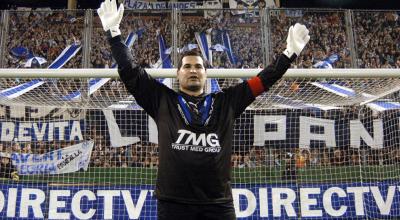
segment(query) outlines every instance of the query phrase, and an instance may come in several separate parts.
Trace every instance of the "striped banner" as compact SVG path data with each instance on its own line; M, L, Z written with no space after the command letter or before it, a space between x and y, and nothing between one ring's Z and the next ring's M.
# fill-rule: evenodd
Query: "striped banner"
M226 49L227 54L229 59L231 63L232 64L236 65L237 63L237 61L235 55L234 55L230 40L230 38L227 31L225 30L223 31L222 32L222 37L224 46Z
M212 67L212 50L210 50L211 44L212 46L211 38L210 29L206 31L209 32L209 33L201 32L200 33L198 32L195 33L195 37L197 42L200 47L200 50L203 56L203 58L207 60Z
M375 101L377 102L373 102L366 104L366 105L373 110L381 112L382 111L398 109L400 109L400 103L398 102L380 101Z
M281 108L300 109L305 109L324 110L339 109L338 107L330 106L315 104L305 103L301 100L295 100L285 97L278 95L274 95L273 94L272 99L274 103L275 101L274 106Z
M48 66L48 69L58 69L65 65L70 59L74 57L79 50L80 50L81 46L74 43L63 50L61 54Z
M27 92L36 88L40 86L44 83L44 81L39 79L35 79L35 80L30 81L14 87L3 90L0 93L0 97L7 97L8 99L12 99L22 95Z
M203 56L203 58L207 60L212 68L212 53L211 44L212 46L211 38L211 34L212 29L208 29L206 32L197 32L195 33L195 37L199 46L200 46L200 50ZM211 93L216 92L221 90L219 85L217 79L207 79L206 84L207 84L206 89L206 93Z
M12 99L20 96L42 85L45 81L41 79L36 79L31 81L0 91L0 97L5 97L9 99ZM80 50L81 46L74 43L74 44L70 45L64 49L60 55L48 66L48 69L58 69L65 65L68 61L74 57L79 50Z
M163 36L160 34L157 36L159 45L159 50L160 58L162 62L162 68L172 68L172 63L169 54L167 52L167 47L168 47Z
M206 93L212 93L220 91L221 89L218 83L217 79L211 78L212 79L207 79L206 83L207 83L206 89Z
M342 97L352 97L356 96L356 92L352 89L342 86L335 84L324 83L318 82L312 82L311 84L327 91L333 93Z

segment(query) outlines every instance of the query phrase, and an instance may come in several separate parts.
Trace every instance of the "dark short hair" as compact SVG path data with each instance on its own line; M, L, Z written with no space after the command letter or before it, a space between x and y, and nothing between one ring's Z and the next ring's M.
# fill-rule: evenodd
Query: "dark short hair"
M182 62L183 58L187 56L197 56L201 57L203 61L203 65L205 69L208 67L208 63L203 57L200 51L196 49L192 49L194 50L190 50L182 53L180 56L178 63L177 69L179 70L181 67L183 63Z

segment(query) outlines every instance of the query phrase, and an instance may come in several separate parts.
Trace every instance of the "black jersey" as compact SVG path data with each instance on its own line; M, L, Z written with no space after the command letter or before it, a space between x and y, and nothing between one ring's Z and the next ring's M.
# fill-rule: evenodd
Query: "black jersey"
M224 203L232 201L231 184L231 157L233 128L235 120L255 98L247 81L216 93L206 94L199 97L194 97L181 92L177 92L160 83L147 74L145 70L132 62L132 56L127 48L122 42L120 36L109 39L113 56L118 64L118 72L127 89L134 97L139 105L155 120L158 129L159 163L156 187L156 195L158 199L184 203L203 204Z

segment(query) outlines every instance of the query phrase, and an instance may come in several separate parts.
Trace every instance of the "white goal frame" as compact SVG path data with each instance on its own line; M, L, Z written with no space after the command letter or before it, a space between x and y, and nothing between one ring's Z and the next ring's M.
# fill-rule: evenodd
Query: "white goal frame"
M0 78L119 78L118 73L116 69L14 69L10 68L4 69L0 69ZM319 78L400 78L400 69L390 69L384 68L386 69L289 69L283 78L308 78L312 79ZM262 69L207 69L207 76L210 78L246 78L254 76L259 73ZM176 78L176 69L145 69L152 76L158 78Z

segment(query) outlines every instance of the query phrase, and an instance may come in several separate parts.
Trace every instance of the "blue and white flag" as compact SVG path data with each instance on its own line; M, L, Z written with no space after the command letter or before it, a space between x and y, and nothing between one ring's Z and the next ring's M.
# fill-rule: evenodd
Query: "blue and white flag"
M206 93L214 93L220 91L221 91L221 89L218 83L218 80L214 78L209 78L208 80L207 78L206 85Z
M220 44L215 44L217 45L214 45L209 49L220 52L227 51L227 48L224 46Z
M198 48L197 44L189 44L185 45L185 46L181 48L177 48L177 52L179 53L183 53L184 52L194 50L192 49ZM169 47L165 52L165 54L171 54L172 50L172 47Z
M29 59L28 59L24 65L24 67L30 68L31 67L39 67L43 64L47 62L47 60L45 58L41 57L33 57Z
M233 51L230 40L228 33L226 30L223 30L222 33L222 37L224 46L226 49L227 54L229 59L231 63L232 64L236 65L237 64L237 60L233 52Z
M93 78L89 80L89 88L88 95L90 95L97 91L100 88L110 80L112 78ZM128 48L132 47L133 43L140 37L142 36L144 29L141 29L135 32L130 32L127 37L125 41L125 45L126 44ZM64 96L62 99L68 101L79 99L81 96L81 92L79 91L74 91ZM113 63L110 68L117 68L117 63Z
M312 82L311 84L327 91L333 93L342 97L351 97L356 96L356 92L353 89L342 86L335 84L326 83L320 82Z
M137 104L135 100L134 99L133 95L129 95L125 100L121 100L116 103L114 103L108 106L107 109L121 109L138 110L143 110L143 108Z
M159 49L160 58L162 62L162 68L172 68L172 63L169 54L167 54L167 48L168 48L164 38L161 34L158 34L157 39L158 37Z
M141 38L145 30L143 29L145 28L142 28L140 29L135 32L130 32L128 36L125 41L125 45L126 44L128 48L132 47L133 43L139 38Z
M332 55L325 59L321 61L320 61L313 65L314 68L329 69L333 69L333 65L339 60L339 56L336 54L332 54Z
M73 43L74 44L70 45L62 51L60 55L48 66L48 69L58 69L65 65L67 62L77 54L81 47L80 45Z
M312 110L316 112L321 110L325 110L338 109L338 107L322 105L318 105L314 104L306 103L304 101L300 100L295 100L285 97L278 95L274 95L273 94L272 99L274 103L274 106L281 108L300 109L307 109Z
M8 99L12 99L20 96L38 87L44 83L45 81L40 79L36 79L31 81L0 91L0 97L7 97ZM62 51L62 52L48 67L48 69L58 69L60 68L76 55L76 53L80 50L81 46L74 43L74 44L70 45Z
M81 143L57 150L49 152L45 154L35 154L13 153L11 155L12 164L16 167L19 175L31 175L54 174L60 174L67 173L76 172L82 169L86 171L90 162L91 155L94 144L94 141L86 141Z
M212 68L212 53L211 44L212 46L211 37L211 33L212 29L211 28L204 32L196 32L195 34L196 40L199 46L200 46L200 50L204 59L209 62L208 63ZM216 92L221 90L219 85L217 79L207 79L206 84L206 91L207 93L211 93Z
M162 67L160 68L173 68L171 60L170 55L169 55L172 49L171 48L167 49L167 44L165 41L164 37L160 34L159 33L157 37L158 39L159 47L159 51L160 57L158 62L158 66L152 66L156 68ZM161 78L156 80L170 88L172 88L172 80L169 78Z
M169 48L165 50L164 54L166 54L170 55L172 52L172 47L169 47Z
M182 53L188 51L190 51L199 47L198 46L197 44L189 44L191 43L188 44L183 47L179 49L178 48L178 53Z
M20 96L40 86L44 83L44 81L39 79L36 79L31 81L6 89L2 90L0 93L0 97L7 97L8 99L12 99Z
M128 36L125 42L125 43L128 48L132 47L133 43L135 42L138 37L139 36L135 33L131 32Z
M196 32L195 35L196 40L198 45L200 46L200 50L204 59L212 66L212 51L210 48L212 44L211 39L211 34L210 34L212 29L211 28L204 32Z
M366 105L373 110L381 112L382 111L398 109L400 109L400 104L399 102L381 101L377 101L366 104Z

